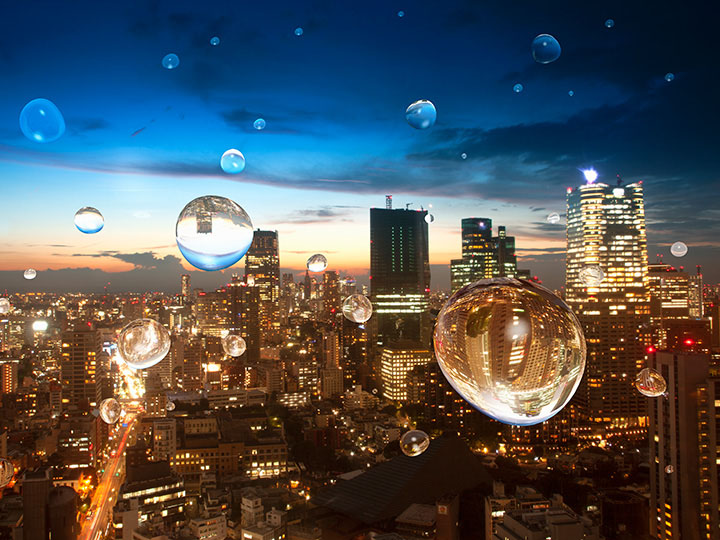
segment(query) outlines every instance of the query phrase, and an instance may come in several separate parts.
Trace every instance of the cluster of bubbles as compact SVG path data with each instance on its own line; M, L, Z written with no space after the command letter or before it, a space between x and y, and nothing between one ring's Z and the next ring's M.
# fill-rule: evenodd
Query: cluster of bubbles
M520 93L522 92L524 88L522 84L520 83L516 83L513 87L513 91L516 93Z
M548 64L557 60L561 54L561 48L559 42L552 35L546 34L540 34L534 38L531 48L533 59L540 64Z
M37 276L37 272L34 268L29 268L24 271L23 276L26 280L33 280Z
M2 315L6 314L10 311L11 305L9 299L5 297L1 297L3 298L0 298L0 315Z
M547 217L547 222L551 224L558 224L560 221L560 215L556 212L551 212Z
M449 298L438 315L434 336L434 346L439 365L448 381L463 398L486 415L505 423L519 425L532 425L545 421L561 410L572 397L580 383L585 368L586 346L580 323L564 301L547 289L534 282L509 278L482 279L463 287ZM509 361L518 350L522 356L519 363Z
M244 338L236 334L229 334L222 339L222 346L224 351L228 356L235 357L239 357L245 352L247 347Z
M266 121L262 118L257 118L253 123L253 127L257 130L263 130L266 126Z
M307 269L311 272L322 272L327 268L328 264L328 260L324 255L320 254L314 254L307 259L306 264Z
M66 127L63 115L54 103L44 98L38 98L32 100L25 105L20 113L19 122L22 133L31 141L45 143L56 141L64 134Z
M678 242L673 243L670 249L671 254L676 257L680 258L685 256L688 252L688 248L686 244L682 242L678 241Z
M74 224L79 231L85 234L94 234L100 231L104 226L104 217L95 207L84 207L77 211L74 217Z
M418 100L409 105L405 112L406 120L410 126L416 129L426 129L431 127L435 124L437 117L437 111L433 103L428 100Z
M353 322L362 324L369 320L373 311L372 304L368 298L360 294L353 294L344 299L342 306L342 313L347 319Z
M14 474L14 467L12 463L8 460L0 457L0 488L4 488L6 486L12 481Z
M424 218L425 222L429 224L433 222L434 222L435 217L431 214L427 214Z
M210 43L212 46L216 46L219 45L220 41L220 38L216 36L215 36L210 39Z
M142 318L132 321L121 330L118 340L118 350L125 363L131 368L136 370L149 368L157 364L168 354L171 344L171 338L166 328L155 320Z
M579 277L582 283L588 287L596 287L601 284L605 277L604 272L600 266L594 265L590 265L582 268L579 273Z
M176 224L176 241L180 251L188 263L201 270L214 271L227 268L238 262L246 253L253 241L253 226L250 218L243 208L233 201L224 197L207 195L195 199L186 205L178 217Z
M122 407L118 401L114 398L104 399L100 404L99 409L99 414L101 419L108 424L115 424L120 419L122 412Z
M401 451L407 456L412 457L417 457L426 451L430 444L430 437L424 431L418 430L410 430L403 434L400 439L399 443Z
M658 397L663 395L667 389L667 384L663 376L657 371L651 368L643 368L637 375L634 383L637 390L646 397Z
M244 155L238 149L228 149L221 156L220 164L223 171L229 174L236 174L241 172L245 169L246 163Z
M177 68L180 64L180 60L177 54L173 53L169 53L163 57L162 62L163 67L169 70Z

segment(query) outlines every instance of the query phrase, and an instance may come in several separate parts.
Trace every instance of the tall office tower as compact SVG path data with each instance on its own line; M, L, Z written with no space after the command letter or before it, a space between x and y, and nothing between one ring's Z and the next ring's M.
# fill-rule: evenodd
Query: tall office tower
M19 360L15 359L4 359L0 361L0 394L6 394L14 392L18 385L18 376Z
M49 493L47 510L48 516L49 539L54 540L76 540L80 531L80 525L77 520L78 510L78 495L72 487L66 486L58 486L52 488Z
M506 234L506 228L503 226L498 226L498 236L493 238L493 243L496 265L493 273L498 277L513 277L517 275L517 260L515 252L515 238Z
M689 316L692 318L699 319L703 317L704 313L703 290L703 278L701 268L698 264L696 268L696 273L690 276L689 308L690 312Z
M667 264L661 262L648 264L648 287L650 298L650 316L652 325L659 325L662 320L675 319L687 319L690 315L690 276L685 272Z
M710 355L661 351L656 354L650 365L661 373L667 382L667 396L649 399L651 473L650 478L650 524L653 538L668 540L680 538L684 540L720 539L720 513L718 509L718 463L720 455L717 445L720 426L720 396L720 375L710 373Z
M339 277L337 271L326 271L323 276L323 318L328 321L334 321L341 308L342 299L340 293Z
M198 326L202 334L217 336L221 336L228 328L230 324L228 306L228 292L227 288L222 288L215 291L209 292L198 292L197 299L194 306L195 315Z
M341 353L340 367L342 368L346 387L350 387L360 383L360 374L368 362L369 344L368 332L365 325L359 325L350 321L342 316L340 326L341 335L340 340Z
M325 328L320 328L321 340L321 350L322 356L321 363L322 367L332 368L336 368L340 366L341 350L341 343L339 334L336 330Z
M83 403L94 403L96 396L95 380L96 374L96 358L101 352L101 344L97 331L88 324L79 325L74 329L69 329L62 334L60 370L63 387L63 399L68 399L71 406Z
M370 258L371 298L373 305L373 323L376 336L375 343L380 346L399 339L408 339L428 344L430 329L428 310L430 283L430 271L428 255L428 226L424 219L427 214L425 210L418 211L406 209L372 208L370 212L370 235L371 241Z
M271 231L255 230L252 243L245 257L245 266L246 282L259 288L260 337L262 344L268 343L273 334L279 330L279 319L278 302L280 294L280 281L279 258L278 235L277 231Z
M191 288L190 274L181 274L181 294L183 302L187 302L190 296Z
M260 358L261 335L260 324L260 298L259 294L260 288L243 283L238 276L234 275L229 286L230 296L228 307L230 331L241 335L245 340L247 348L243 358L246 364L253 364L258 362Z
M44 540L48 539L48 520L47 505L52 481L49 469L39 469L34 471L27 471L24 476L22 484L23 502L23 540Z
M642 368L649 317L648 270L642 181L624 187L590 182L578 188L567 188L567 209L566 299L582 324L587 343L587 356L586 373L574 399L587 419L596 422L623 424L634 424L644 421L646 407L641 395L633 389L634 376ZM599 266L604 272L604 279L600 284L589 286L582 281L580 272L586 266Z
M381 375L384 397L391 400L408 401L408 374L416 366L428 364L433 358L432 353L427 349L409 342L394 342L382 348L381 359Z

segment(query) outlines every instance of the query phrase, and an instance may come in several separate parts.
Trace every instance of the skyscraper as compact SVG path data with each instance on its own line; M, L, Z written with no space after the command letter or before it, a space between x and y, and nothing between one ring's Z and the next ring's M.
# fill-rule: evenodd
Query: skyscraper
M381 374L384 397L391 400L408 401L408 380L409 372L417 366L427 364L432 360L433 356L429 350L420 346L416 346L411 342L396 342L383 347L381 359Z
M339 279L338 273L335 271L325 271L323 277L323 316L325 320L332 322L336 318L336 314L340 312L342 299L340 294Z
M567 188L567 230L566 299L582 324L587 343L587 366L584 380L574 398L589 419L598 422L636 423L646 414L644 400L632 387L635 375L642 366L649 314L647 243L646 236L642 181L621 187L589 182L579 188ZM581 269L589 266L599 266L604 273L604 280L598 284L586 284L581 277Z
M76 405L83 403L94 403L96 396L95 382L97 358L101 351L101 343L97 332L88 322L87 325L79 325L74 329L69 329L62 334L61 355L60 369L63 388L63 398L68 400L69 404Z
M259 297L260 340L264 343L279 329L279 318L278 303L280 292L279 248L277 231L271 231L255 230L252 243L245 257L245 266L246 282L258 287Z
M23 540L42 540L48 538L48 519L47 506L49 494L52 483L50 472L48 469L39 469L32 471L28 470L25 474L22 482L23 494L23 511L24 515L23 532Z
M183 302L187 302L189 298L191 289L190 276L189 274L181 274L181 294Z
M259 361L260 357L261 336L260 325L260 287L252 286L242 282L238 276L233 276L229 286L230 296L228 306L230 331L241 335L245 340L247 348L243 360L251 364Z

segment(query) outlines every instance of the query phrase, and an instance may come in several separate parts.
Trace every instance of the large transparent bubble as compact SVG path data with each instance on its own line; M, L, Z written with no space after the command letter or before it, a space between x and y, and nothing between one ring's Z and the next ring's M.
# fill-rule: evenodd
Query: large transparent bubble
M437 112L433 103L427 100L419 100L407 106L406 113L406 119L409 125L417 129L426 129L431 127L435 124L437 116Z
M1 297L3 298L0 298L0 315L6 314L10 311L11 305L9 299L5 297Z
M315 254L307 259L306 263L307 269L311 272L321 272L325 270L328 265L328 260L324 255L320 254Z
M688 248L686 244L682 242L676 242L672 244L670 250L671 254L676 257L684 257L688 252Z
M203 196L195 199L186 205L179 216L176 225L176 239L178 247L187 261L195 267L208 272L227 268L238 262L245 254L253 241L253 226L249 216L238 204L227 198L216 196Z
M114 424L119 420L122 412L122 407L118 401L114 398L109 398L101 401L99 408L99 414L102 420L108 424Z
M534 38L531 48L533 57L536 62L543 64L548 64L558 59L561 54L561 48L559 43L556 38L548 34L541 34Z
M162 66L169 70L177 68L179 66L180 60L177 54L173 53L169 53L163 57L162 62Z
M600 285L604 279L605 276L602 268L596 265L590 265L582 268L579 273L579 277L581 281L585 286L590 287L596 287Z
M35 279L37 275L37 271L35 269L29 268L24 271L23 276L26 280L31 280Z
M153 319L138 319L131 322L123 328L118 339L118 352L127 365L134 369L145 369L153 366L160 362L168 353L171 343L170 335L165 327Z
M234 357L238 357L242 355L246 350L246 342L243 337L235 334L229 334L222 339L222 344L224 352L228 355Z
M14 474L14 467L12 463L8 460L0 457L0 488L4 488L6 486L12 481Z
M243 154L238 149L228 149L221 157L221 167L223 171L229 174L236 174L242 172L247 164Z
M361 324L369 320L372 315L373 310L371 301L368 298L361 294L353 294L344 299L342 308L343 315L349 320Z
M64 119L62 114L54 103L46 99L39 98L32 100L25 105L20 113L19 122L22 133L31 141L45 143L54 141L60 138L64 133L66 128Z
M86 234L93 234L99 232L104 226L104 218L100 212L96 208L90 207L84 207L76 212L74 219L74 223L78 230Z
M550 291L533 282L508 278L483 279L464 287L451 296L439 313L434 335L435 352L440 366L447 379L464 398L483 413L502 422L519 425L531 425L545 421L561 410L574 394L581 380L585 366L586 345L580 324L566 303Z
M637 375L635 381L635 386L638 391L645 396L650 397L658 397L664 394L668 388L665 380L659 372L651 368L643 368Z
M424 431L418 430L411 430L402 435L399 442L401 451L406 455L410 457L415 457L420 455L427 450L430 444L430 437Z

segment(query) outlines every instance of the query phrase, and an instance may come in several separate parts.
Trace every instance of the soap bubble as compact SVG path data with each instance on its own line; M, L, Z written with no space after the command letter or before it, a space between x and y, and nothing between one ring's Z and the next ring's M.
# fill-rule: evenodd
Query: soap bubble
M263 130L266 126L266 122L263 118L259 118L254 121L253 126L256 130Z
M36 278L37 272L35 269L30 268L25 270L23 275L26 280L31 280Z
M461 155L461 158L464 160L468 158L466 157L468 157L466 153L463 152Z
M612 19L607 19L604 24L606 28L613 28L615 24L615 21Z
M651 368L643 368L637 375L635 381L635 386L638 391L645 396L650 397L658 397L664 394L667 388L667 383L661 374L657 371Z
M684 257L688 252L688 248L686 244L682 242L678 241L678 242L673 243L670 249L671 254L676 257Z
M448 381L468 402L485 414L502 422L518 425L532 425L545 421L560 411L572 397L581 381L585 365L586 346L580 323L566 303L550 291L534 282L509 278L482 279L462 288L450 297L438 315L434 335L434 348L439 365Z
M74 219L74 224L80 232L87 234L93 234L99 232L104 226L104 219L101 213L96 208L90 207L84 207L76 212Z
M253 241L253 226L250 218L241 206L229 199L217 196L203 196L195 199L186 205L178 217L176 225L176 239L178 247L187 261L197 268L207 271L213 271L227 268L238 262L245 254Z
M229 334L222 339L222 344L224 352L228 355L234 357L238 357L242 355L246 350L246 343L243 337L235 334Z
M353 294L344 299L342 307L342 314L349 320L356 323L364 323L371 318L373 309L372 304L368 298L360 294Z
M31 141L45 143L54 141L60 138L64 133L66 128L64 119L62 114L54 103L46 99L39 98L32 100L25 105L20 113L19 122L22 133Z
M220 38L216 36L215 36L210 39L210 44L214 46L215 46L219 45L220 41Z
M561 54L561 48L559 42L552 36L548 34L541 34L534 38L531 48L532 50L532 55L535 61L542 64L548 64L558 59Z
M574 91L573 90L569 90L571 91L568 91L568 95L571 97L575 96L574 95Z
M433 222L435 218L434 217L432 214L427 214L424 218L425 222L429 224Z
M304 31L302 27L298 27L294 30L294 34L297 36L302 36L304 32Z
M403 16L404 18L405 12L401 10L402 11L398 11L397 16L402 18Z
M324 271L327 267L328 263L327 259L324 255L320 254L315 254L308 258L306 263L307 269L311 272L320 272Z
M99 413L102 420L108 424L115 424L120 418L122 411L122 407L118 401L114 398L109 398L103 400L100 404L99 409Z
M14 467L12 463L8 460L0 457L0 488L3 488L9 484L12 480L14 476Z
M0 314L6 314L10 311L11 305L9 299L5 297L1 297L3 298L0 298Z
M519 93L522 92L524 88L522 84L518 83L517 83L513 86L513 90L515 93Z
M223 171L229 174L236 174L241 172L244 170L246 163L244 156L238 149L229 149L224 152L221 158L221 167Z
M180 62L178 55L174 53L169 53L163 57L162 62L162 66L169 70L174 69L178 67Z
M420 430L412 430L403 434L400 440L400 446L401 450L406 456L413 457L417 457L426 451L430 444L430 437L424 432Z
M547 217L547 222L551 224L558 224L560 221L560 217L558 213L556 212L551 212Z
M673 465L667 465L664 470L666 474L672 474L674 471L675 470Z
M585 286L590 287L596 287L600 285L604 279L605 275L601 267L594 265L590 265L582 268L579 273L579 277L581 281Z
M675 79L675 75L672 73L670 72L666 74L664 78L666 82L671 82Z
M155 365L165 358L170 348L171 342L170 336L166 328L155 320L149 319L138 319L131 322L122 329L118 339L118 352L127 365L133 369L145 369Z
M167 401L166 405L166 409L167 411L171 411L175 410L176 407L175 402L171 401Z
M408 106L406 110L406 119L409 125L416 129L426 129L431 127L435 124L437 116L437 112L433 103L428 100L418 100Z

